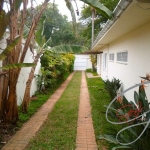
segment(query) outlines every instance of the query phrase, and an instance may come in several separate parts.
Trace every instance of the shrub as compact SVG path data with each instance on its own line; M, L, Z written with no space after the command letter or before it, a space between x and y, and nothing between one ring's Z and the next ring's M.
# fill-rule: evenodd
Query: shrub
M130 101L128 101L124 95L121 103L117 101L113 101L112 106L110 106L108 111L107 113L109 120L113 124L118 125L118 124L122 125L122 130L121 128L119 132L119 128L118 126L118 131L113 132L104 134L105 135L100 135L99 139L104 139L112 143L116 144L116 145L113 149L113 150L120 149L124 150L124 148L126 148L134 150L150 150L150 145L148 141L149 141L150 137L150 127L149 123L150 119L150 105L146 95L145 89L145 85L141 85L140 87L139 85L139 92L134 91L134 102Z
M86 72L92 72L92 70L93 69L90 68L86 69Z
M121 81L119 79L113 78L111 81L108 79L104 81L104 87L108 92L111 98L111 100L115 98L117 95L117 93L120 87L121 87L121 82L120 84Z

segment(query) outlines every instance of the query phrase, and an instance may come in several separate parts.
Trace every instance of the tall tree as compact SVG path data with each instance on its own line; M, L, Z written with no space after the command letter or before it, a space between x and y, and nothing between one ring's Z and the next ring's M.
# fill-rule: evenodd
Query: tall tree
M48 8L46 10L43 15L47 16L46 17L45 27L44 30L44 34L47 40L48 39L51 37L51 42L50 40L49 46L51 47L62 44L71 44L74 39L75 41L75 37L76 38L73 30L72 29L72 23L68 21L66 16L62 16L59 12L57 8L57 6L49 4ZM56 7L53 7L54 6Z

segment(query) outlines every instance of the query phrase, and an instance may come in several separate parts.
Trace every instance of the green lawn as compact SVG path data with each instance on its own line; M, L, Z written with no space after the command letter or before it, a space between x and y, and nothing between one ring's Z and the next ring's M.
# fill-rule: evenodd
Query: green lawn
M40 150L38 149L45 150L74 150L75 148L76 133L77 125L78 110L79 100L80 91L81 77L81 72L76 72L66 89L59 100L55 105L53 111L49 114L48 118L40 130L32 141L31 141L26 149L33 150Z

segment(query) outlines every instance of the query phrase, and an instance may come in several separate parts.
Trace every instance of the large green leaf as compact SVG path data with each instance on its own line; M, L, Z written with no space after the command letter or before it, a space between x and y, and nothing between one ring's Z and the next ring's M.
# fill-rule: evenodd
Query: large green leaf
M117 143L116 139L114 135L110 135L104 134L105 135L101 135L100 134L99 139L103 139L109 141L111 143L118 144L118 141Z
M88 4L93 7L100 13L107 18L112 18L113 17L113 13L107 8L102 4L98 1L100 0L80 0L82 1L87 4Z
M35 33L35 40L38 44L41 48L42 47L46 41L46 40L43 34L45 25L45 16L41 18L38 24L39 24L38 28Z
M51 47L51 51L58 53L74 53L75 54L83 52L87 50L87 48L83 46L77 45L58 45L60 46L56 46L52 48Z
M3 9L0 13L0 40L2 38L6 30L8 24L7 19L7 15L5 11Z
M34 63L14 63L16 64L11 64L1 67L0 68L5 70L14 69L25 67L31 67L35 65Z
M134 93L134 100L136 104L138 104L139 96L137 92L135 90Z
M132 148L129 146L115 146L117 147L113 147L112 150L124 149L129 148L127 149L131 148L130 149Z
M10 53L17 44L19 42L20 38L21 37L18 37L10 43L0 55L0 61L4 60Z

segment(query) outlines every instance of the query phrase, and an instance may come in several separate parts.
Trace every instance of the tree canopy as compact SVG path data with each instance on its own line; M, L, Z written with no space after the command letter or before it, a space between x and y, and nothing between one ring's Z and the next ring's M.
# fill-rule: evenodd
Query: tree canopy
M86 46L90 47L91 43L92 27L92 15L91 6L87 5L85 5L81 13L80 22L83 27L84 25L83 29L80 33L80 35L84 38L86 42ZM96 37L108 19L109 18L107 18L97 11L95 11L94 26L94 37ZM108 8L112 11L113 11L116 6L117 5L119 0L101 0L100 2L105 6Z

